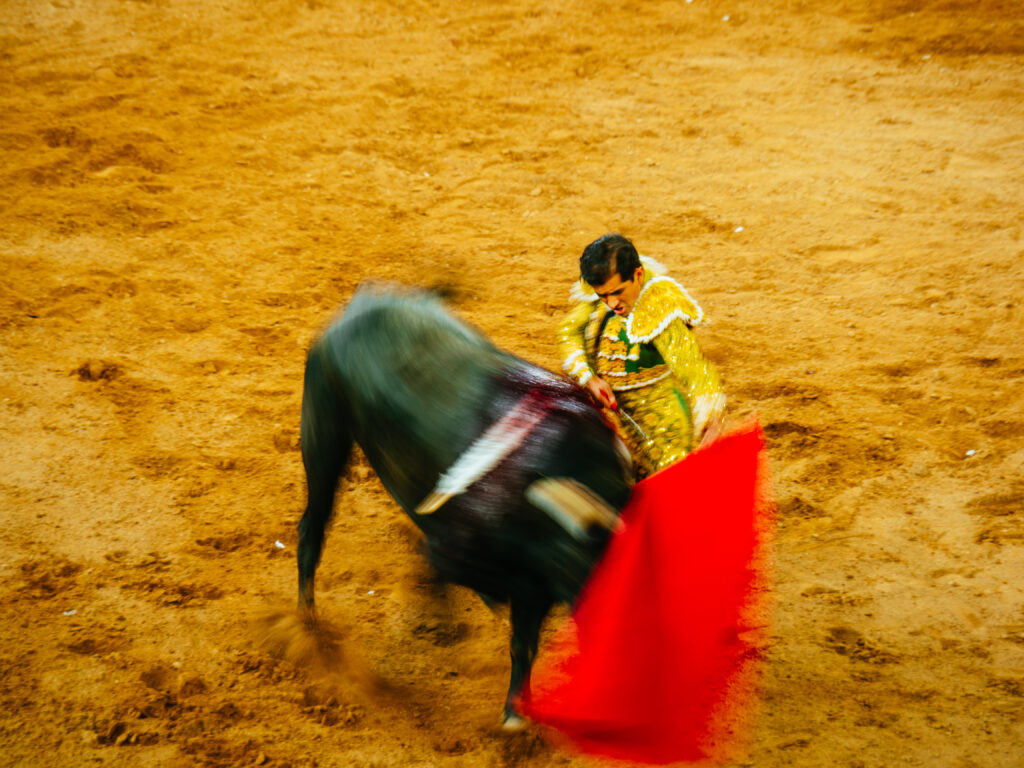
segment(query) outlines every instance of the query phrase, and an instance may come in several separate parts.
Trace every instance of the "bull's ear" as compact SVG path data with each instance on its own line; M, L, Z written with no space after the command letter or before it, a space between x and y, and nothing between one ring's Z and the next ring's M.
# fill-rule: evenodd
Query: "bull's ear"
M571 478L543 478L532 483L525 491L527 501L547 514L573 536L578 539L588 539L590 528L596 525L612 531L619 530L621 522L615 509L586 486Z
M438 281L428 286L426 290L448 304L456 305L468 299L469 295L468 290L463 286L457 283L450 281Z

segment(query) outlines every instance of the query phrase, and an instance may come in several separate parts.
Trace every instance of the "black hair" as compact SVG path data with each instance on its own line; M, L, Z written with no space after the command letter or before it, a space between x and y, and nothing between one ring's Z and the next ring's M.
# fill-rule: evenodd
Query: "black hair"
M585 248L579 260L581 278L590 286L600 286L609 280L613 274L617 273L623 282L632 280L636 269L641 266L638 253L631 241L617 232L604 235L591 243Z

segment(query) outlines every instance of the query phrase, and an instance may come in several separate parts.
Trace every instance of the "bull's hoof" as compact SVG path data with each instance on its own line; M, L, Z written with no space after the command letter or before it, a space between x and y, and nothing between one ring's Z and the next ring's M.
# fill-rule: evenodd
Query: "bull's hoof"
M528 720L515 712L510 714L504 714L501 729L505 732L512 733L524 730L528 724Z

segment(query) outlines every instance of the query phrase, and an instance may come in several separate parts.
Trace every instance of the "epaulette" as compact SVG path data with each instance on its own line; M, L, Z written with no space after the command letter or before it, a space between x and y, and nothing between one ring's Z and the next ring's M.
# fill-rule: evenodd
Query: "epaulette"
M687 326L692 327L707 322L705 314L699 305L679 283L667 276L658 276L649 279L642 289L626 322L626 331L631 343L636 344L649 342L663 332L674 319L681 319Z

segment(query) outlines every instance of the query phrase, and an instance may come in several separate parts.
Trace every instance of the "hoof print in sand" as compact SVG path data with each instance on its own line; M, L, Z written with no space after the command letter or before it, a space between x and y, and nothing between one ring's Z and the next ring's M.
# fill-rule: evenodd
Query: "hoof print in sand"
M71 373L76 376L82 381L90 381L94 382L104 380L111 380L119 376L121 372L118 366L113 363L97 359L91 359L84 362Z
M827 630L825 642L825 646L837 653L847 657L852 660L875 664L890 664L899 663L899 659L896 655L876 647L870 642L858 631L850 627L838 626Z

